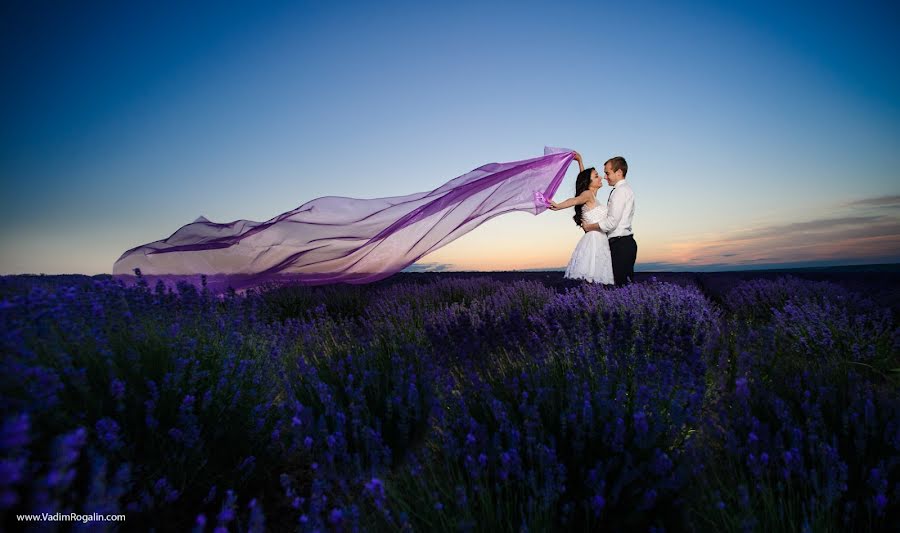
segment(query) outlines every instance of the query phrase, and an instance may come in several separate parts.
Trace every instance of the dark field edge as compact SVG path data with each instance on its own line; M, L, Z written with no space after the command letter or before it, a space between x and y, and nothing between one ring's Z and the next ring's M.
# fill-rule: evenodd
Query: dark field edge
M864 265L705 272L635 272L635 283L669 282L682 286L697 286L709 299L722 304L728 291L740 282L755 279L775 279L788 276L814 281L833 283L866 295L880 305L891 309L895 320L900 319L900 264ZM579 285L581 281L565 279L562 270L542 271L469 271L437 272L400 272L382 280L366 285L373 288L388 286L398 283L427 283L446 278L487 278L508 282L523 280L540 282L549 287L560 290ZM113 278L108 274L87 275L79 274L17 274L0 276L0 300L8 299L28 291L33 285L42 285L48 289L61 285L89 285L95 280L108 280Z

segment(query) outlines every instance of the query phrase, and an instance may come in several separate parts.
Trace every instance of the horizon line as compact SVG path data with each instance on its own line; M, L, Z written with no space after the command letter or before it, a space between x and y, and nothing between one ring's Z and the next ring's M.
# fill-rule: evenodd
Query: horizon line
M814 270L840 268L856 268L900 266L900 261L872 263L832 263L828 264L814 263L798 263L766 264L746 266L716 265L705 265L695 269L673 265L678 270L670 269L646 269L635 268L635 273L681 273L704 272L741 272L787 270ZM447 269L429 270L402 270L395 273L415 274L462 273L513 273L564 272L566 267L551 267L547 268L513 269L509 270L451 270ZM85 276L89 277L104 276L113 276L112 273L87 274L83 273L67 273L49 274L41 272L37 273L10 273L0 274L0 277L13 276ZM184 277L207 275L215 276L217 274L183 274L177 275ZM162 276L159 274L145 274L145 276ZM119 276L135 276L132 274L122 274Z

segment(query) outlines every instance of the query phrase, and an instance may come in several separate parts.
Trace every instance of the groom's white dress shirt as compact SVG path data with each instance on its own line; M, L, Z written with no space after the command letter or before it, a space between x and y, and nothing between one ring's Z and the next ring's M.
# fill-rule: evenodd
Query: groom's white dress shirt
M624 178L623 179L614 186L612 191L608 200L608 210L607 217L599 222L600 230L606 233L609 238L624 236L633 234L632 224L635 208L633 190Z

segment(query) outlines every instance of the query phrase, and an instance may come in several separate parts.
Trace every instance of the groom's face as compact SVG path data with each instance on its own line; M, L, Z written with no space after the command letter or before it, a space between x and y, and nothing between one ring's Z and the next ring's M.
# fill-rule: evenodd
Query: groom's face
M604 170L605 178L610 186L615 186L622 178L622 174L621 169L613 173L611 163L606 163L604 166Z

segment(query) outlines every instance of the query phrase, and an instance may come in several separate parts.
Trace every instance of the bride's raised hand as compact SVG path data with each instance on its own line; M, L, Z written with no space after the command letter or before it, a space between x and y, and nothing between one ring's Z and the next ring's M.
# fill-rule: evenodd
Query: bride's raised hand
M559 205L555 202L551 200L550 201L550 205L549 209L556 211L561 209Z
M574 160L578 163L579 167L579 172L582 172L584 169L582 157L580 153L576 151L573 150L574 156Z

